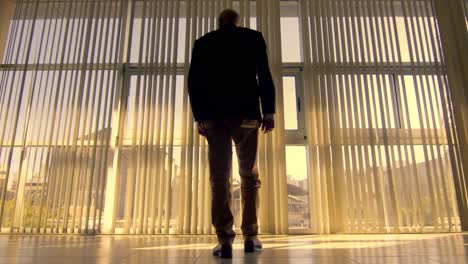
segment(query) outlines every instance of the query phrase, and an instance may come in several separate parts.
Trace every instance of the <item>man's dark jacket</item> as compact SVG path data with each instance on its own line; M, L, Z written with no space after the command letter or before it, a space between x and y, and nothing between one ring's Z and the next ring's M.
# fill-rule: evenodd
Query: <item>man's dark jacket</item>
M233 117L247 118L261 120L260 103L261 102L262 115L275 113L275 88L269 68L265 40L260 32L246 28L227 25L205 35L195 41L192 53L192 58L188 78L188 91L195 121L218 120Z

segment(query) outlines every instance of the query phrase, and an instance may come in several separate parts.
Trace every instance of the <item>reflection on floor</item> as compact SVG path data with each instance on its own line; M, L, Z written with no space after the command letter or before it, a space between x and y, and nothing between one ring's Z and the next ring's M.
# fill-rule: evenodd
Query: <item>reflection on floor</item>
M286 236L261 236L264 243L264 249L261 253L243 254L240 235L234 246L234 259L227 261L222 261L211 256L211 249L214 245L215 240L214 236L128 236L124 235L106 236L69 236L47 235L24 236L20 235L0 235L0 263L45 263L49 264L62 263L68 264L83 263L96 263L100 264L117 263L128 263L132 264L145 263L175 263L179 264L190 263L202 264L207 263L246 263L273 264L292 263L297 264L322 263L326 264L367 263L377 264L396 263L409 263L413 264L426 263L468 263L468 233L458 234L389 235L308 235Z

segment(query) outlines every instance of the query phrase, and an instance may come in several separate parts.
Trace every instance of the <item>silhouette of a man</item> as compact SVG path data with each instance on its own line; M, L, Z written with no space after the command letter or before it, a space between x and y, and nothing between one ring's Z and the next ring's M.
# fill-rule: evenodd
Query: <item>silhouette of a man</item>
M230 209L231 196L230 187L230 177L232 158L232 139L235 144L239 162L239 173L241 177L242 210L242 226L245 253L261 249L262 245L258 238L257 210L259 201L258 194L260 182L256 166L257 145L259 127L265 133L270 132L274 127L275 99L275 88L269 68L265 40L260 32L239 26L239 14L230 8L222 11L218 19L219 28L196 40L194 44L188 80L188 90L193 114L200 134L206 137L209 147L209 156L210 178L212 193L212 220L218 239L218 244L213 250L213 255L225 258L232 258L232 245L235 235L233 228L233 215Z

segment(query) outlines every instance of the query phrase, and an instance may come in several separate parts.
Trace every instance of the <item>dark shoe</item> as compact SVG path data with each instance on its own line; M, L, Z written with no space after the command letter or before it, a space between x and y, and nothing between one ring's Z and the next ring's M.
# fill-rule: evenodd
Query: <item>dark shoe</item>
M232 250L233 252L232 244L228 243L224 243L226 244L218 244L213 250L213 256L219 257L225 259L231 259L232 257Z
M255 239L245 239L244 244L244 252L248 253L252 253L256 251L260 251L262 248L262 242L257 238L253 238Z

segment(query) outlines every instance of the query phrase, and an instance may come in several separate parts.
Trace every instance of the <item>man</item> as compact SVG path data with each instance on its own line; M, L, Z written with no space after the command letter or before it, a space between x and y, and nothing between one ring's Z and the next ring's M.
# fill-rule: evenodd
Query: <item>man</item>
M235 144L239 162L239 173L241 177L242 211L242 223L241 227L244 238L244 252L253 252L262 248L262 243L257 239L258 230L257 218L259 179L256 165L257 143L259 126L265 134L274 128L275 98L275 89L271 74L269 69L265 41L261 33L247 28L239 27L239 15L232 9L223 10L218 19L219 29L207 34L195 41L192 53L192 59L188 79L188 89L192 110L195 120L198 124L198 132L207 139L209 147L210 178L212 193L212 222L215 228L218 239L218 244L213 250L213 255L223 258L232 258L232 245L235 235L233 228L233 215L230 209L231 194L230 189L230 175L232 159L232 139Z

